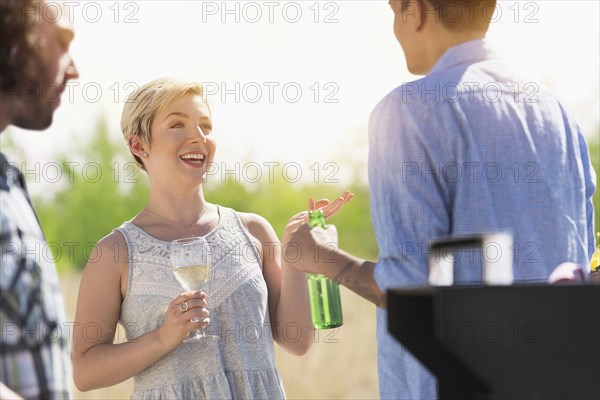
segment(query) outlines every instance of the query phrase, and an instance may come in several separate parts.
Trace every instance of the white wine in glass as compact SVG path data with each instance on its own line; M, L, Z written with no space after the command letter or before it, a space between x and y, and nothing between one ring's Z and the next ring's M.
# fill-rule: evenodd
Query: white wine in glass
M178 281L185 289L190 290L198 290L207 282L209 275L210 269L209 265L203 264L205 265L184 266L180 267L174 266L173 271Z
M209 278L211 262L210 251L210 247L204 238L195 237L179 239L170 243L169 247L171 263L173 267L173 271L177 280L186 290L195 291L200 291ZM206 335L204 328L190 333L190 335L183 342L187 342L211 337L216 338L218 336Z

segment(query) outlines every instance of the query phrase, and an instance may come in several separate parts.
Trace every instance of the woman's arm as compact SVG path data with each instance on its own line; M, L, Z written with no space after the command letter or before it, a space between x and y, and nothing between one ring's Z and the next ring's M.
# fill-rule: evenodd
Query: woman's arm
M276 342L286 350L297 355L302 355L306 353L313 342L313 338L306 279L305 274L294 269L282 262L280 242L274 230L267 220L257 215L240 213L243 222L250 233L261 244L263 273L268 288L269 310L273 335ZM286 333L291 335L291 331L294 333L293 337L286 337Z
M74 329L74 339L72 357L74 368L74 381L79 390L85 391L117 384L141 372L178 346L189 332L200 327L201 323L196 323L189 321L194 317L206 318L204 295L197 292L183 293L169 303L164 322L160 327L137 338L133 341L119 344L112 344L120 312L121 303L126 291L129 263L126 243L121 233L113 232L98 243L94 249L86 267L80 285ZM184 314L178 306L184 301L188 301L189 309Z
M325 275L381 308L386 308L386 295L378 286L374 277L375 263L360 258L331 245L337 237L335 226L331 225L324 229L307 227L303 215L299 214L292 218L286 227L285 233L282 241L284 247L294 242L294 247L297 251L298 257L294 257L294 262L289 265L298 271L309 273Z

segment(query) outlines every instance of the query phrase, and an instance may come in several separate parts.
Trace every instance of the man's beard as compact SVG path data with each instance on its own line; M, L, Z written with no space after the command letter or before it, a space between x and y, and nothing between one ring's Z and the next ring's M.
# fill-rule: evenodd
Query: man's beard
M11 124L24 129L37 130L43 130L47 128L51 125L53 118L53 114L58 106L56 103L59 100L61 93L55 90L60 90L58 84L39 78L34 80L29 80L20 85L12 96L14 101L14 106L11 113Z
M28 92L24 92L20 94L21 98L17 100L15 106L12 110L10 123L23 129L42 130L48 128L52 122L52 116L56 107L53 103L44 98L43 94L37 94L35 87L31 87Z
M25 129L34 130L43 130L49 127L52 124L54 108L52 104L41 100L36 102L30 101L27 103L21 103L19 109L13 114L13 118L11 122L12 125Z

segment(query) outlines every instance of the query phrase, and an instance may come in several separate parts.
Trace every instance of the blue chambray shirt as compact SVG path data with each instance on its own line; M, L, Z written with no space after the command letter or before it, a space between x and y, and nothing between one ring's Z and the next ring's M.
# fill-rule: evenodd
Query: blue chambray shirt
M426 286L428 281L427 248L429 240L440 236L502 231L512 233L514 241L514 273L516 282L544 282L559 263L571 261L588 266L594 248L592 196L596 185L595 173L590 163L587 145L577 125L554 96L534 82L524 82L510 74L490 50L485 40L474 40L451 48L441 57L427 76L396 88L377 105L371 116L369 127L369 182L371 193L371 209L380 255L375 270L375 279L381 290L397 287ZM387 332L386 310L377 309L378 362L381 399L425 399L438 397L435 378ZM463 252L455 256L455 283L480 283L482 279L480 254Z

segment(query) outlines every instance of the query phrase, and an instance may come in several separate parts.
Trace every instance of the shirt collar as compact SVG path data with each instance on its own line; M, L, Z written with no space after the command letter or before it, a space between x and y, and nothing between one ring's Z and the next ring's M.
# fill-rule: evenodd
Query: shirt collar
M16 185L20 186L21 188L25 189L25 182L21 173L19 169L13 164L11 164L3 153L0 153L0 190L5 191L9 191L11 186Z
M0 189L4 190L8 190L7 178L9 165L10 165L4 154L0 152Z
M494 54L489 44L486 39L475 39L477 40L468 41L452 47L445 52L434 65L430 73L439 72L447 69L453 66L461 64L469 64L487 59L494 58Z

